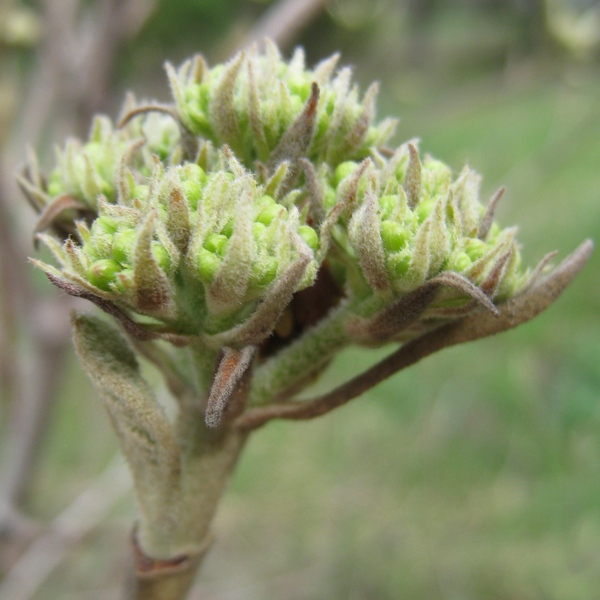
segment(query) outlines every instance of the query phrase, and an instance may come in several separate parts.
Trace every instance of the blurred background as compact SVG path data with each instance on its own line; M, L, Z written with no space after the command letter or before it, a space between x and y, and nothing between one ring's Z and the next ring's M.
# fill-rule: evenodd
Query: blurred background
M214 64L265 33L276 39L287 56L298 43L305 47L310 65L339 49L363 90L374 79L381 81L378 116L401 116L396 142L419 136L421 148L460 170L466 161L483 175L484 200L504 184L508 189L497 215L503 225L519 224L524 257L530 265L555 248L563 258L588 236L600 241L600 3L587 0L179 0L0 0L0 596L1 600L118 599L134 508L127 475L106 415L76 363L69 343L68 312L73 306L27 264L34 216L13 181L30 145L48 169L53 165L53 145L68 135L86 136L92 113L101 110L116 119L128 88L141 97L169 100L163 61L177 62L200 51ZM271 423L252 438L217 517L216 540L191 598L201 600L482 600L587 600L597 597L600 581L600 257L597 250L584 272L548 312L523 328L473 345L447 350L400 374L337 412L311 423ZM321 390L390 350L344 352L318 386Z

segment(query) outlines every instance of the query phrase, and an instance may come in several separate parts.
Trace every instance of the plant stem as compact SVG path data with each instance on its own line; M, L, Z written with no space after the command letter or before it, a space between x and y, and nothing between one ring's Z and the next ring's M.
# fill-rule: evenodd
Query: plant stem
M592 240L586 240L554 270L548 275L534 284L520 295L501 305L499 317L491 312L480 312L449 323L426 333L406 343L393 353L372 367L326 394L311 400L278 403L252 409L237 419L236 426L244 430L255 429L273 419L310 419L325 414L362 394L390 376L414 364L424 358L442 349L493 335L518 326L534 318L551 305L586 264L593 249Z
M254 373L251 386L250 401L252 405L261 406L278 397L288 390L293 389L321 368L326 365L333 355L348 343L348 335L344 326L352 309L351 303L344 302L335 308L319 323L310 329L303 335L257 368Z
M196 573L211 542L210 528L222 496L226 488L248 435L231 427L229 423L213 430L207 429L202 414L202 404L194 393L190 393L181 397L181 411L177 422L178 438L181 442L181 472L179 488L172 496L172 504L154 518L144 520L143 513L134 537L135 565L129 575L126 596L126 600L183 600L192 586Z
M127 585L124 600L181 600L185 598L192 587L196 573L201 561L202 556L187 561L181 568L164 569L152 574L133 573Z

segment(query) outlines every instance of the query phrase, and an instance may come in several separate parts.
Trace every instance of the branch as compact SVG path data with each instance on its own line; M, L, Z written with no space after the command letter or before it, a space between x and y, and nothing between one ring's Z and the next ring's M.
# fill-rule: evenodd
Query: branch
M125 40L134 36L155 9L156 1L147 0L143 3L139 0L104 0L96 3L95 12L89 11L87 21L81 24L78 37L80 46L84 48L84 64L79 72L84 74L79 102L80 120L85 127L95 113L105 109L108 102L112 73L119 48Z
M2 292L2 299L0 306L0 386L6 389L8 398L15 396L19 385L17 359L14 347L17 336L17 328L18 316L22 310L27 311L30 295L29 291L30 287L23 264L26 255L18 240L15 230L13 217L8 200L11 192L7 180L8 167L5 163L4 157L0 156L0 286Z
M326 7L327 0L280 0L271 7L235 45L237 49L243 49L255 42L261 42L266 38L270 38L281 48L289 48L298 36Z
M520 296L509 301L501 306L502 311L499 318L486 311L445 325L405 344L394 353L360 375L326 394L309 401L283 403L250 410L236 421L236 427L245 430L256 429L270 420L278 418L300 420L313 418L325 414L355 398L399 371L444 348L486 337L511 329L532 319L552 304L585 265L593 250L593 243L588 239L569 256L550 274Z
M25 493L61 373L61 363L68 345L68 328L58 326L68 312L64 300L35 298L31 292L26 261L29 249L22 241L30 238L21 231L30 228L12 214L12 201L19 196L13 179L16 152L10 148L7 135L0 150L0 289L3 295L0 318L0 383L12 405L8 434L2 445L3 460L0 502L17 509ZM98 81L107 90L109 74L112 70L117 44L139 28L155 3L142 0L111 0L98 5L100 19L89 19L90 30L78 19L83 3L79 0L39 0L44 15L44 39L38 50L38 65L30 80L24 103L17 118L17 134L14 139L25 139L36 147L49 125L55 125L59 106L63 111L62 115L71 120L76 111L88 111L103 93L98 87ZM23 339L37 339L30 350L27 342L16 348L17 330ZM77 72L89 74L89 78L77 76Z

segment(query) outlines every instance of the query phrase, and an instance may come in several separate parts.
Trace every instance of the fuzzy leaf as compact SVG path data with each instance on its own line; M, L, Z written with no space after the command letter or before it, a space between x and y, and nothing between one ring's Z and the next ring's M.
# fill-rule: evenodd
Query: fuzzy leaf
M489 203L483 216L481 219L478 230L478 238L482 240L486 239L490 230L497 205L504 194L506 188L501 187L496 193Z
M240 307L247 289L252 265L253 243L251 228L251 222L248 217L251 213L251 193L246 189L240 198L229 249L221 265L220 270L215 279L208 289L207 297L210 309L216 313L220 313L235 309Z
M349 332L353 335L362 337L370 343L380 343L391 340L417 320L424 312L435 298L440 287L449 287L457 290L466 296L471 298L473 302L470 306L469 312L473 312L479 304L494 315L499 316L499 311L484 292L466 278L457 273L451 272L444 272L425 283L368 319L355 319L348 324Z
M221 141L229 144L237 153L241 148L241 144L232 143L240 138L239 124L234 105L234 91L237 78L241 68L245 60L245 53L239 53L228 65L223 73L215 90L209 106L209 112L214 120L214 125Z
M302 112L286 131L277 146L273 151L269 160L269 168L274 169L281 161L288 160L293 164L300 159L304 157L311 143L314 134L316 114L320 91L317 84L313 83L310 96L307 101Z
M248 61L248 66L249 88L248 95L248 105L250 124L259 159L263 161L267 161L269 154L269 149L267 139L265 133L265 128L260 111L260 100L257 82L252 61Z
M250 365L257 349L251 345L240 350L232 348L224 348L223 357L220 362L212 385L207 405L205 416L206 425L211 428L217 427L220 423L228 401L236 386Z
M75 347L84 369L96 388L107 410L120 441L121 447L131 469L142 514L151 518L169 510L170 504L178 492L180 473L180 450L169 422L146 381L141 377L136 358L126 341L118 331L100 319L74 313L72 320Z
M150 213L142 226L137 238L134 249L134 273L136 304L140 311L153 315L169 317L173 315L174 307L171 295L171 286L166 276L160 268L152 253L152 247L155 213Z
M421 194L422 172L422 167L417 148L414 144L409 143L408 148L410 156L405 178L404 185L410 208L414 208L419 202Z
M391 290L385 267L385 254L379 228L379 221L377 215L376 200L373 194L367 192L363 205L355 212L349 227L350 239L356 251L358 260L365 278L372 289L378 292L386 292Z
M357 148L360 148L364 141L366 135L375 115L375 102L379 87L377 83L373 83L368 89L364 98L362 111L359 117L346 136L341 147L336 151L341 155L352 155Z
M171 239L177 248L181 253L185 253L190 236L189 205L179 186L174 186L169 193L168 202L168 212L167 229Z

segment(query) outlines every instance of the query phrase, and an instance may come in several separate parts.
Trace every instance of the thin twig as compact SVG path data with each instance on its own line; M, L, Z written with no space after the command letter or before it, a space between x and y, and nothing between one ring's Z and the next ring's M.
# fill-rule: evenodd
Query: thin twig
M86 22L81 23L78 39L80 46L86 45L85 52L85 65L80 72L84 75L81 98L78 104L80 124L86 128L92 116L99 111L104 110L108 102L111 78L118 50L124 41L134 36L156 8L156 1L141 2L137 0L104 0L96 4L94 12L89 11Z
M586 263L592 251L593 245L591 241L587 240L549 275L520 296L501 305L501 315L497 317L488 312L483 312L443 326L405 344L395 352L363 373L328 393L309 401L283 403L250 410L236 421L236 425L241 429L247 430L256 429L272 419L309 419L325 414L357 397L397 372L444 348L490 336L515 327L532 319L549 306L569 284Z
M270 7L265 13L243 37L243 38L235 43L233 49L243 49L255 42L261 42L266 38L270 38L281 48L289 48L298 36L326 7L327 0L281 0Z
M108 466L103 473L60 514L54 519L46 533L37 539L19 559L0 585L0 600L30 600L51 574L82 539L101 523L111 509L131 489L131 480L127 467L120 456Z
M12 225L13 221L8 200L10 187L6 182L4 164L0 164L0 287L3 296L1 304L0 325L0 385L5 389L7 398L11 399L15 397L19 385L18 380L17 353L13 350L17 337L17 327L18 319L14 317L24 308L30 296L29 291L29 282L23 269L24 255L20 246L17 241ZM0 162L4 162L0 156Z

